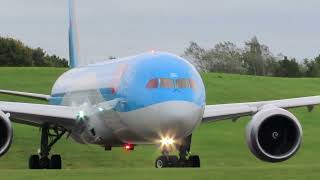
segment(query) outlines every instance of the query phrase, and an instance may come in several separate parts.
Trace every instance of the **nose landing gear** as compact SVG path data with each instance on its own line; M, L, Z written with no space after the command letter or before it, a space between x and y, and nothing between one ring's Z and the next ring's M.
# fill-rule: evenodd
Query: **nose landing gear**
M189 155L190 153L191 139L192 135L190 135L182 141L182 142L178 149L179 149L179 157L177 156L170 156L167 151L164 151L162 156L158 157L155 162L155 167L158 168L170 168L174 167L179 168L189 167L198 168L200 167L200 157L197 155Z

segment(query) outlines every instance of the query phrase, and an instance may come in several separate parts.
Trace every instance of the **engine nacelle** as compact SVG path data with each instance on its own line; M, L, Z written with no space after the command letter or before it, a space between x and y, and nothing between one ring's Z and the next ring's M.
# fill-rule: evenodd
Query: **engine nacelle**
M271 162L281 162L286 160L292 157L298 150L301 144L302 138L302 128L297 118L293 114L286 110L280 108L272 107L267 108L263 109L254 115L252 119L247 126L246 133L247 142L250 149L253 154L258 158L264 161Z
M0 111L0 157L4 155L9 149L11 145L13 137L13 131L11 122L9 119L9 118L4 112Z

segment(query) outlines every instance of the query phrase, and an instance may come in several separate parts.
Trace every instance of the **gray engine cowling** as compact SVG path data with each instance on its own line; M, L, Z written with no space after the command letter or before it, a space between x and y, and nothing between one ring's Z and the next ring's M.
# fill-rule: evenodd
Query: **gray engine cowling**
M0 111L0 157L4 155L9 149L11 145L13 136L13 131L11 122L9 119L9 118L4 112Z
M281 162L286 160L293 156L298 150L301 144L302 138L302 128L297 118L293 114L286 110L280 108L272 107L262 109L262 110L255 114L252 119L247 126L246 133L246 137L248 145L252 153L258 158L264 161L271 162Z

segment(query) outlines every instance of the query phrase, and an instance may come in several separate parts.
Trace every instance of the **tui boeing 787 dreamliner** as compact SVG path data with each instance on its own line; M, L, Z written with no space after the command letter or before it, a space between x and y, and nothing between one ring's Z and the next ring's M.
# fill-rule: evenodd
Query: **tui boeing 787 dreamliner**
M79 66L79 58L73 0L69 0L69 42L70 70L61 75L54 84L51 95L39 94L6 90L0 90L1 93L23 96L48 101L48 105L10 102L0 102L0 157L9 151L13 136L12 122L33 126L41 127L41 143L39 154L31 155L29 159L29 169L62 169L61 155L50 155L50 151L60 138L66 135L70 136L75 142L83 144L94 144L100 146L106 150L110 150L114 147L123 147L128 150L133 150L136 145L157 144L163 154L155 160L155 168L176 167L200 167L200 157L190 153L192 134L195 129L202 123L224 120L236 120L241 117L253 116L246 129L248 147L257 158L267 162L282 162L293 156L298 150L301 144L302 134L302 129L298 119L287 109L306 106L310 112L315 105L320 104L320 96L306 97L269 101L214 105L206 105L205 88L201 77L193 65L184 59L172 54L161 52L149 52L134 56L83 66ZM179 151L179 156L169 155L174 151Z

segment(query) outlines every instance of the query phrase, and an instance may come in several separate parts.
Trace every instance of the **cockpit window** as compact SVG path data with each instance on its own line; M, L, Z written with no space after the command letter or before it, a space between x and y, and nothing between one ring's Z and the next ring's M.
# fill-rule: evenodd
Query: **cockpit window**
M195 81L192 79L190 79L190 87L194 90L196 90L197 89L197 85Z
M176 88L190 88L191 87L190 82L190 80L188 79L177 79L176 82Z
M167 78L158 78L156 79L152 79L147 83L146 88L151 89L159 88L163 88L170 89L168 88L175 89L173 88L182 89L191 89L195 90L196 88L196 83L194 80L186 78L178 79L175 80Z
M158 86L159 80L157 79L153 79L151 80L147 83L146 87L150 89L157 88L158 88Z
M160 88L174 88L174 81L171 79L164 78L160 78Z

